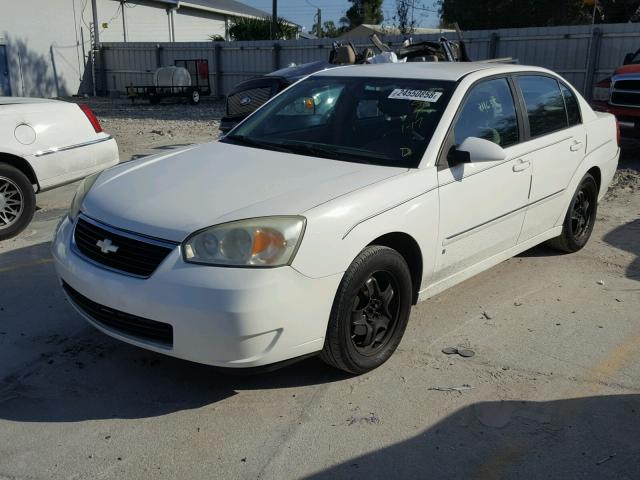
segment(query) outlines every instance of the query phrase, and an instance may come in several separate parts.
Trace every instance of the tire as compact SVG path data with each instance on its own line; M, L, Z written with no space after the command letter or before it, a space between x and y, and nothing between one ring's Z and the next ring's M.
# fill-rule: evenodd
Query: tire
M191 91L190 95L189 100L192 105L196 105L199 104L200 100L200 93L199 89L196 88Z
M563 227L561 235L548 241L548 245L558 250L571 253L582 249L588 241L592 233L596 218L597 210L598 185L592 175L586 174L582 179L570 203L563 223Z
M323 361L337 368L353 374L362 374L378 367L388 360L400 343L408 322L412 301L412 283L409 269L403 257L396 251L390 248L381 246L368 246L358 255L346 271L340 284L333 303L325 340L325 344L320 356Z
M36 203L34 189L29 179L19 170L9 165L0 163L0 241L14 237L23 231L30 223L34 215Z

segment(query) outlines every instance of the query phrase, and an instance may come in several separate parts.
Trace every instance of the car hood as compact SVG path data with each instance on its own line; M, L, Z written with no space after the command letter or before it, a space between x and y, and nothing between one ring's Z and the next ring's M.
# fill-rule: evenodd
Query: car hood
M354 163L285 153L220 143L210 143L122 164L101 173L83 202L82 211L87 216L115 227L162 239L180 242L193 232L206 227L233 220L272 215L295 215L342 195L407 171L407 169Z
M629 74L636 73L634 74L640 73L640 64L630 64L618 68L615 70L614 75Z

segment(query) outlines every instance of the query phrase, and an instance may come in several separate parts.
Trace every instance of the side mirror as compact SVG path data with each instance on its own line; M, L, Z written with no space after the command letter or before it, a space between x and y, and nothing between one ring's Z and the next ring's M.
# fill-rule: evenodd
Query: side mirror
M624 58L623 65L627 65L633 63L634 53L627 53Z
M507 157L505 150L497 144L487 140L475 137L467 137L457 148L453 147L449 154L448 159L451 165L462 163L488 162L495 161L504 161Z

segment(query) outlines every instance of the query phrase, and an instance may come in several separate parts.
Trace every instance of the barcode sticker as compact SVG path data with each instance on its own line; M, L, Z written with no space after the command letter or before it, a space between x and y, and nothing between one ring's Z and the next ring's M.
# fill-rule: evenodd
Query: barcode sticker
M437 102L440 97L441 97L443 92L434 90L423 90L401 89L394 89L388 97L390 99L397 99L418 101L431 102Z

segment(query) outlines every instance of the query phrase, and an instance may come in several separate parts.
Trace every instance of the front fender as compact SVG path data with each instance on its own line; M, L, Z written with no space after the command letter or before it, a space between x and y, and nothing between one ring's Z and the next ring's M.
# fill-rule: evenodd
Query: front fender
M405 233L414 238L420 247L423 258L423 285L433 271L438 231L438 211L437 173L435 168L416 169L333 200L327 203L311 209L304 213L308 220L303 240L292 266L302 274L316 278L344 272L361 250L377 238L388 233L399 232Z

